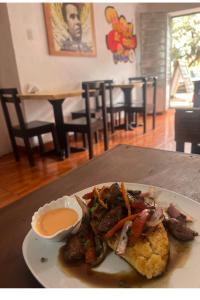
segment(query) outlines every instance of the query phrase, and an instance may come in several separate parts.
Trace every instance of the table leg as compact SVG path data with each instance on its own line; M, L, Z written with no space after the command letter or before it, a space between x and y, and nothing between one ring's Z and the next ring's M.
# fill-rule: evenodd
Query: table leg
M176 151L180 152L184 152L184 142L180 141L177 141L176 139Z
M64 99L59 99L61 100L49 100L49 101L53 108L55 121L56 128L58 140L58 146L59 152L58 154L61 160L63 160L66 158L64 157L69 157L69 149L68 136L65 131L64 128L64 123L63 116L62 105L64 101Z

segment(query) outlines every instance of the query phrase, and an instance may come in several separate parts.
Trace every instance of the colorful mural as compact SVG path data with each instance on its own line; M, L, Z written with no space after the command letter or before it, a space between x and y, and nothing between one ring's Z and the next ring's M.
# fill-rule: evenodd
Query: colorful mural
M137 43L136 35L132 33L134 28L133 23L127 22L126 18L122 15L119 16L115 8L111 6L109 6L105 8L105 16L108 23L112 25L112 29L106 36L106 41L107 47L113 54L113 58L115 63L122 62L133 62L134 60L135 54L134 50L136 49Z

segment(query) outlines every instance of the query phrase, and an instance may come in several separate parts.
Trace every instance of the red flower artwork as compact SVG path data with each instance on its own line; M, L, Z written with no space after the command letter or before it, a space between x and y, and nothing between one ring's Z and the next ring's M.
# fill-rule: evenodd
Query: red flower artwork
M115 63L120 62L118 61L129 62L127 61L132 62L134 61L134 51L137 45L137 42L136 35L133 34L133 24L129 22L127 22L125 17L123 16L118 16L118 14L114 7L110 6L108 6L105 10L105 14L107 22L112 25L112 29L106 36L106 41L107 47L113 54L113 58Z

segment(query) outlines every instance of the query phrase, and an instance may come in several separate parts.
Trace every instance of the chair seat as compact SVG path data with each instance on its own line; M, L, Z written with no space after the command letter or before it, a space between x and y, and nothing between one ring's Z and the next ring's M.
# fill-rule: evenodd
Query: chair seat
M84 117L80 118L79 118L67 121L64 125L66 131L80 131L84 132L87 131L87 119ZM91 126L93 130L94 130L102 124L104 124L103 123L102 119L91 118Z
M112 107L112 111L115 112L121 111L124 110L125 105L123 104L125 103L114 103ZM109 113L111 112L111 107L110 104L106 106L108 114Z
M54 126L54 124L49 122L41 121L39 121L35 120L37 121L33 121L26 123L25 122L26 129L28 132L28 136L34 136L38 134L42 134L51 131ZM16 135L19 136L23 136L22 130L21 129L19 125L15 126L14 125L13 129Z
M144 108L143 103L138 101L139 102L135 102L131 103L131 108L132 108L135 109L133 108L143 109ZM154 105L150 104L145 105L147 106L147 110L149 107L149 109L153 107L153 106Z
M25 123L27 131L28 130L38 128L40 128L46 126L51 126L54 124L52 123L43 121L39 121L35 120L37 121L33 121L26 123ZM18 125L13 127L18 130L19 128L20 130L20 126Z
M72 112L72 119L74 119L84 117L86 116L86 110L82 109L84 110L75 111L77 112ZM90 109L91 113L91 117L93 118L100 117L101 115L101 111L99 110L94 109Z

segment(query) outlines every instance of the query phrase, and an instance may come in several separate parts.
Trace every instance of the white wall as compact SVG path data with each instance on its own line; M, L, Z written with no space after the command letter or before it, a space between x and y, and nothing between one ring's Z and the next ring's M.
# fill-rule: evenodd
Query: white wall
M19 84L16 64L12 41L10 30L9 20L8 15L7 8L6 4L0 3L0 42L1 40L0 47L0 88L19 87ZM0 156L11 151L11 146L5 121L1 105L0 106ZM13 109L11 110L12 117L15 117Z
M75 89L81 87L81 82L85 80L106 79L113 79L117 82L120 82L135 74L135 64L129 63L122 63L114 64L111 52L107 50L105 39L105 35L111 30L111 26L106 22L104 12L105 7L110 4L94 4L94 15L97 51L97 57L82 58L84 57L50 56L48 53L47 39L42 4L35 3L33 4L23 4L8 4L8 8L11 25L11 29L19 74L21 88L24 92L28 83L34 83L42 90L58 90ZM46 102L25 102L26 120L30 120L38 118L45 120L53 120L52 110L50 104ZM135 22L135 4L114 4L119 14L123 14L130 21ZM71 115L71 111L75 110L81 105L82 101L78 99L73 98L65 101L64 108L64 113L67 117ZM32 31L33 40L29 40L27 36L27 31ZM117 95L120 93L116 91Z

